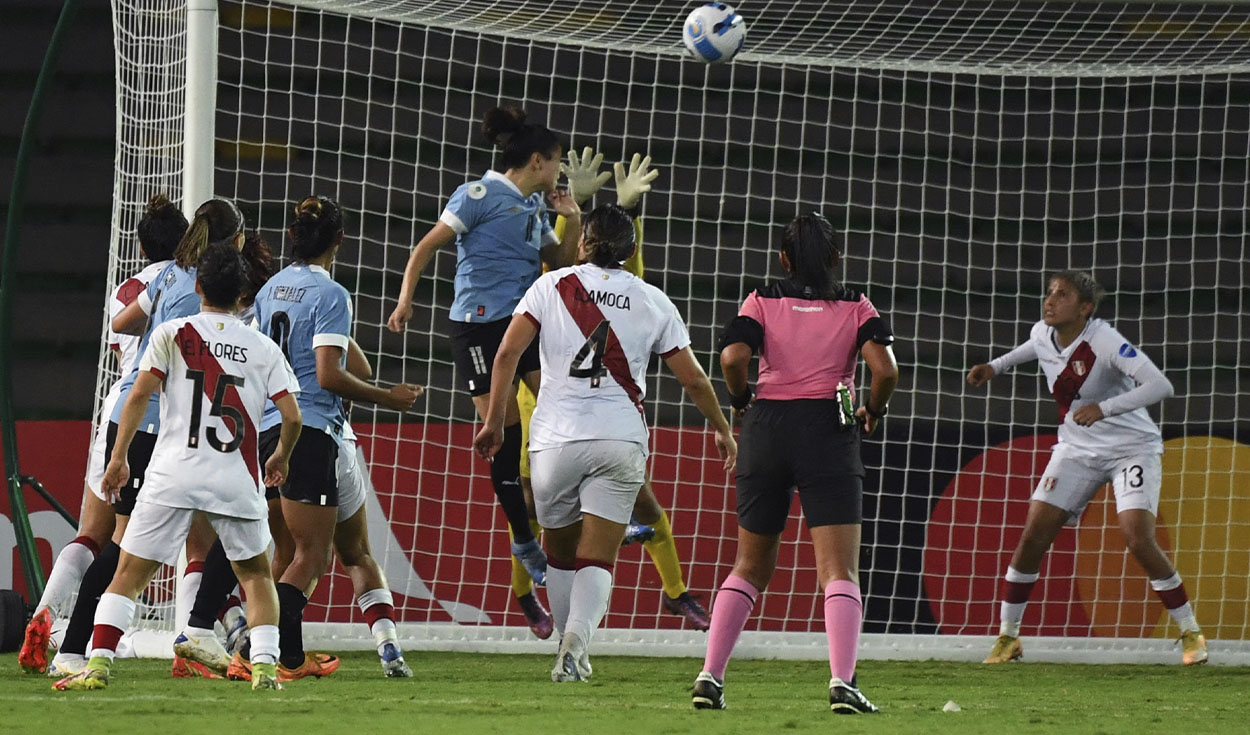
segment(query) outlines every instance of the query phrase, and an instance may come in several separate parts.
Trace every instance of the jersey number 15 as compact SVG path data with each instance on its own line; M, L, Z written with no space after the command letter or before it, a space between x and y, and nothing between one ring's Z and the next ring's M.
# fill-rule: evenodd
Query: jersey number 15
M221 441L214 426L208 427L205 432L208 443L213 449L223 453L232 452L239 448L245 438L246 426L243 415L236 407L224 404L226 392L229 386L243 387L246 381L243 377L223 373L218 375L210 410L210 416L223 418L232 425L232 434L227 442ZM192 448L198 448L205 380L205 373L201 370L187 369L187 377L193 384L194 398L192 402L188 446Z

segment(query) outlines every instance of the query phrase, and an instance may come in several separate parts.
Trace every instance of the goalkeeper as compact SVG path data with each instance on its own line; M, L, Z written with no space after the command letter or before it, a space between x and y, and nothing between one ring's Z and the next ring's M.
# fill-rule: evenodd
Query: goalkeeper
M635 503L632 520L626 531L625 542L642 541L660 575L663 588L663 607L670 613L681 616L696 630L706 631L710 623L708 613L687 589L668 516L657 500L647 476ZM650 167L651 158L635 154L626 169L625 163L615 163L614 172L618 204L633 216L637 247L623 268L640 278L644 276L642 249L642 224L639 212L642 195L649 191L660 172ZM604 156L586 147L580 158L575 150L569 152L568 163L562 166L572 198L579 207L584 207L610 177L608 172L598 173ZM532 580L514 556L512 566L512 589L532 632L539 638L548 639L553 629L551 617L534 594ZM534 516L528 452L529 425L537 401L533 393L522 381L517 396L521 419L522 443L520 464L521 482L530 510L531 531L537 536L541 530ZM558 217L554 228L557 236L562 237L567 225L564 217Z

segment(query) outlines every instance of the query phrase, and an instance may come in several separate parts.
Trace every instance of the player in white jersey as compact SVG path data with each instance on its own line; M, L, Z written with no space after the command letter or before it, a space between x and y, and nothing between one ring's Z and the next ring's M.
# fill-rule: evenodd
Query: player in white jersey
M584 264L556 270L539 278L518 303L493 365L489 410L474 446L479 455L490 459L504 442L504 422L520 356L538 336L542 378L530 431L531 478L538 520L545 530L548 558L548 596L554 621L562 636L552 681L585 681L591 673L587 648L606 611L612 583L612 569L645 474L648 432L642 405L647 365L653 353L662 357L716 431L716 444L728 471L735 466L737 447L711 384L689 347L689 336L677 310L664 293L621 268L636 248L633 218L617 205L602 205L586 216L581 241Z
M1162 435L1145 408L1173 395L1173 385L1145 355L1105 321L1092 317L1104 291L1088 273L1069 270L1052 276L1043 305L1043 319L1032 327L1029 340L1005 355L971 369L966 381L976 387L1022 363L1038 360L1059 408L1058 443L1033 495L1024 530L1005 575L999 637L985 663L1000 663L1021 658L1020 625L1031 590L1038 579L1041 559L1065 524L1074 525L1100 486L1111 482L1127 549L1146 571L1154 590L1182 632L1183 664L1198 664L1207 661L1207 648L1179 575L1157 543L1154 529L1161 488Z
M267 555L270 541L263 481L274 484L286 478L290 456L301 430L301 414L295 396L301 386L278 346L234 316L244 280L244 265L233 244L212 245L198 264L196 290L203 298L201 314L167 321L156 328L140 361L140 371L124 405L114 448L104 479L105 491L114 496L128 480L127 452L152 393L160 389L162 427L145 474L144 486L124 535L118 570L96 609L90 662L84 671L56 683L57 690L90 690L106 688L118 641L134 619L135 600L163 564L174 564L197 512L207 517L223 544L250 602L253 689L278 689L278 602ZM282 416L281 436L273 453L260 466L257 431L267 400L277 406Z
M19 658L21 669L31 673L43 673L48 665L49 637L53 620L70 612L64 606L70 596L78 587L86 570L114 534L115 514L103 491L101 483L105 464L106 432L113 407L120 393L120 379L114 381L106 395L93 437L84 489L77 536L61 550L54 564L32 620L27 627ZM152 197L137 227L140 250L150 264L117 286L109 298L107 306L110 320L135 299L167 264L187 228L187 221L179 209L163 193ZM137 360L140 337L117 334L109 329L108 344L123 375Z

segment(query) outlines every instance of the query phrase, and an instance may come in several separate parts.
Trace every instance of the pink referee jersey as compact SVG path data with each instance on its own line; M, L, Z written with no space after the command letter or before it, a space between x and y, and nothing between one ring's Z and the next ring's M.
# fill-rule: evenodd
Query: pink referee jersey
M750 345L758 351L760 358L756 397L767 400L834 399L838 383L853 389L860 347L869 339L892 341L892 336L867 296L841 288L834 299L814 299L806 297L792 282L782 281L750 293L738 313L762 326L762 343Z

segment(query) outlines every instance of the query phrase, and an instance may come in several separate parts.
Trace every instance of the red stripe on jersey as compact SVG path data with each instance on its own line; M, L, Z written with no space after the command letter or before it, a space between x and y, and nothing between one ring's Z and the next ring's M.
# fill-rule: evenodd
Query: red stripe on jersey
M602 312L589 295L575 274L569 274L557 282L557 289L566 308L585 337L589 337L605 318ZM604 347L602 360L612 377L621 385L640 412L644 411L640 400L641 390L633 380L628 361L616 335L609 330L607 343Z
M130 278L119 287L116 293L116 297L119 302L125 305L129 305L137 299L138 295L146 289L146 285L137 278Z
M1082 341L1074 350L1063 371L1056 379L1053 385L1052 393L1059 406L1059 423L1063 423L1073 401L1080 398L1080 389L1092 371L1096 358L1093 348L1086 341Z
M153 367L149 369L149 373L150 372L161 380L164 381L166 377L166 373L157 368Z
M189 323L183 325L178 331L177 342L184 360L189 369L199 370L203 372L205 377L203 387L205 394L211 401L215 394L218 379L225 372L208 347L197 330ZM224 395L223 404L235 408L242 417L244 434L240 450L247 469L257 483L259 484L257 432L238 392L234 385L228 385Z
M289 395L289 391L283 390L272 396L271 396L270 400L275 403L282 398Z

